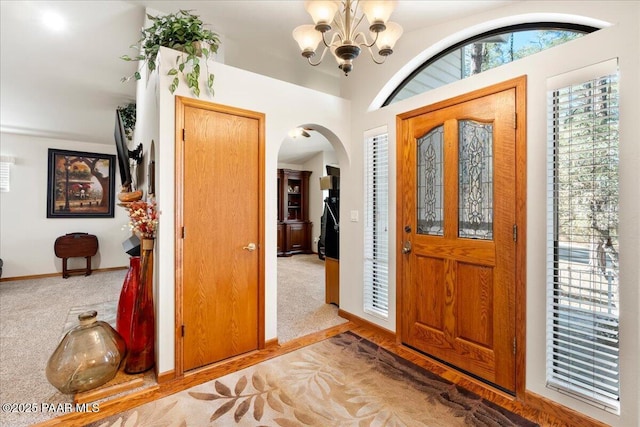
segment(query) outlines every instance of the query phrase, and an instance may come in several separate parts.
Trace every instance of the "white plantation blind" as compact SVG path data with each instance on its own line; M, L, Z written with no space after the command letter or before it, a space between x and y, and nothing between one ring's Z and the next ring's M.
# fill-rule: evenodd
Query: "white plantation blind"
M0 162L0 192L8 192L11 188L9 184L11 182L9 178L10 176L10 171L11 163L2 159Z
M616 63L613 61L582 70L578 81L564 76L563 86L551 88L548 95L549 148L548 152L547 275L547 382L548 386L615 413L619 412L619 382L618 321L619 317L618 270L618 89Z
M388 247L388 184L388 136L385 129L365 138L365 231L364 282L364 312L388 318L388 260L389 256Z

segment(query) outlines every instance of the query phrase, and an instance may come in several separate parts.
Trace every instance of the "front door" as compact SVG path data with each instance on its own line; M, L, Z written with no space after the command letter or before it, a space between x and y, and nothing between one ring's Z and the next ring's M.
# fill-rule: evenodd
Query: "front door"
M178 173L182 178L176 198L180 207L178 227L178 253L177 274L181 291L181 321L177 338L182 340L182 362L183 372L254 350L264 345L263 223L264 115L184 98L178 98L176 107L178 138L177 157Z
M398 221L400 312L400 334L402 342L419 350L509 391L516 390L516 232L517 228L516 141L516 89L512 87L499 90L485 90L477 94L401 115L398 119L399 216Z

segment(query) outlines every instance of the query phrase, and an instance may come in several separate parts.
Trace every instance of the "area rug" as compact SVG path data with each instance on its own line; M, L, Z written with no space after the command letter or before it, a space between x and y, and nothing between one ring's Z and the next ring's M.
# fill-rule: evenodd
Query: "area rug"
M536 426L538 425L491 403L425 370L354 334L347 332L320 342L114 416L93 424L102 427L139 426L280 426L433 426Z

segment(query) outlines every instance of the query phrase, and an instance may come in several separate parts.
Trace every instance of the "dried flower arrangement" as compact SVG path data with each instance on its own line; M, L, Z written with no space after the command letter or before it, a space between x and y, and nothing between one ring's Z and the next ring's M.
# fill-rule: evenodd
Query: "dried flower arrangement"
M156 200L152 198L148 201L136 201L126 204L125 207L129 216L130 220L128 224L129 229L131 230L141 238L155 238L156 232L158 225L158 218L159 214L157 210Z

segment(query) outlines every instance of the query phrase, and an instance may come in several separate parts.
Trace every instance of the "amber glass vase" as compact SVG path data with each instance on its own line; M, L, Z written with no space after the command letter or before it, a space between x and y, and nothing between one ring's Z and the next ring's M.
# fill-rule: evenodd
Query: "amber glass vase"
M108 323L97 320L97 311L89 311L78 315L79 325L67 333L49 359L46 368L46 376L49 382L64 394L72 394L89 390L101 386L114 378L126 353L126 347L123 339Z
M153 294L153 256L154 238L143 238L141 242L140 280L133 306L131 320L129 352L125 365L125 373L138 373L146 371L153 367L155 359L154 349L155 343L155 328Z
M131 324L134 304L140 284L140 256L132 256L130 259L130 267L125 277L119 299L116 320L116 329L122 337L129 349L131 338Z

